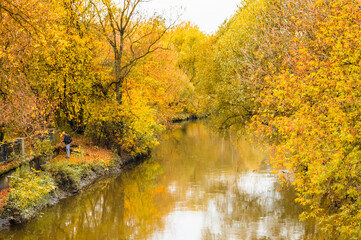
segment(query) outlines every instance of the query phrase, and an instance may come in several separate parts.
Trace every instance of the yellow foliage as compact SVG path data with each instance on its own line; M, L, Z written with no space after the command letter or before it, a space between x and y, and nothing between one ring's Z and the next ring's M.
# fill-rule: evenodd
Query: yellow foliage
M300 16L296 26L299 32L308 33L303 38L293 40L294 44L289 53L291 53L280 71L276 70L274 75L264 79L265 85L270 87L265 89L259 100L261 108L258 115L254 119L254 127L264 130L269 139L273 139L275 144L275 157L271 160L276 168L286 168L294 172L295 176L294 184L298 193L297 202L307 207L305 212L301 215L301 219L315 218L319 221L321 229L335 236L357 239L361 234L361 227L356 223L360 221L358 213L361 208L359 200L361 196L360 191L354 191L361 185L361 177L349 173L361 170L360 160L361 152L358 145L361 136L359 131L361 111L360 98L361 54L360 29L354 29L355 21L360 23L361 15L359 10L360 4L350 0L335 0L331 5L329 1L318 1L313 5L306 6L303 11L308 12L307 16Z
M361 200L361 178L358 174L361 170L360 128L361 110L361 28L361 2L354 0L333 0L303 1L299 0L281 1L272 0L268 1L245 1L234 16L220 28L210 46L211 50L204 52L204 56L209 56L204 65L205 72L199 74L210 110L217 118L218 126L227 127L234 125L248 125L253 135L261 136L272 145L269 151L273 153L271 160L276 173L286 169L293 174L292 182L298 193L296 201L306 208L300 219L316 218L319 224L320 230L338 239L359 239L361 235L360 218ZM281 181L285 181L288 176L281 176Z

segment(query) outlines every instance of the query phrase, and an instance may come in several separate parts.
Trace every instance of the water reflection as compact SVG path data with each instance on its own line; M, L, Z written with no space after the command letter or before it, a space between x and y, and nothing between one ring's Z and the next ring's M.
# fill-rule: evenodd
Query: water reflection
M127 172L121 176L104 179L100 181L79 195L63 201L59 204L46 210L41 216L28 224L16 227L10 230L1 232L0 238L11 239L118 239L135 239L138 235L145 236L151 233L153 226L160 225L161 219L158 215L161 211L154 198L159 195L164 195L165 189L160 185L156 183L156 177L162 173L162 169L158 163L153 161L148 161L133 170Z
M204 125L196 122L182 126L165 134L161 144L154 152L152 158L135 168L117 177L103 179L78 196L63 201L58 205L48 209L38 218L30 223L0 233L0 238L13 239L147 239L161 240L244 239L304 239L307 228L296 220L299 212L294 203L292 191L279 192L276 179L265 164L266 155L256 147L245 140L234 139L229 135L221 135L213 133Z
M165 169L166 180L163 184L168 187L168 194L172 194L175 204L170 214L166 217L164 229L155 232L151 239L303 239L305 232L305 226L298 221L299 212L293 201L294 196L292 191L278 192L277 178L270 174L270 169L265 162L267 156L259 149L244 139L233 139L230 135L220 136L209 131L204 125L196 124L190 124L170 134L155 153L155 157Z

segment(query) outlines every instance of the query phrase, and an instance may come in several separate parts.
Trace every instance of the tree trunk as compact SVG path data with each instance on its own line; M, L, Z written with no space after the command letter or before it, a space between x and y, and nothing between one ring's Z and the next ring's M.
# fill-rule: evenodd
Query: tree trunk
M114 63L115 79L115 85L116 99L119 104L123 103L122 102L122 90L123 92L122 86L124 78L121 74L121 53L120 55L115 47L114 51L115 55Z
M119 80L116 85L116 99L119 104L122 104L122 84L123 80Z

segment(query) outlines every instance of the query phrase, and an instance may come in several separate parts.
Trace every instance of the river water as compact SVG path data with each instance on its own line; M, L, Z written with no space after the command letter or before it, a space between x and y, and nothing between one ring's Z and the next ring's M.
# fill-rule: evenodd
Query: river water
M147 239L160 240L267 239L308 239L312 232L305 224L298 221L300 211L294 201L294 193L289 190L279 190L276 177L271 174L271 169L267 164L267 155L257 146L241 139L235 140L228 135L215 133L202 123L196 122L178 125L180 126L165 133L160 144L152 153L152 157L134 168L126 171L119 175L100 180L80 194L62 201L57 205L47 209L37 218L29 223L0 232L0 239Z

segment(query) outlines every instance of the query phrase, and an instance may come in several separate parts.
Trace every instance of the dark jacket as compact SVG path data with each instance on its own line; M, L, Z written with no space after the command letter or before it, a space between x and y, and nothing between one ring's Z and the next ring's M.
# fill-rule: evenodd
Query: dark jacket
M71 137L69 136L71 135L65 134L64 139L63 141L66 145L71 143L72 141Z

